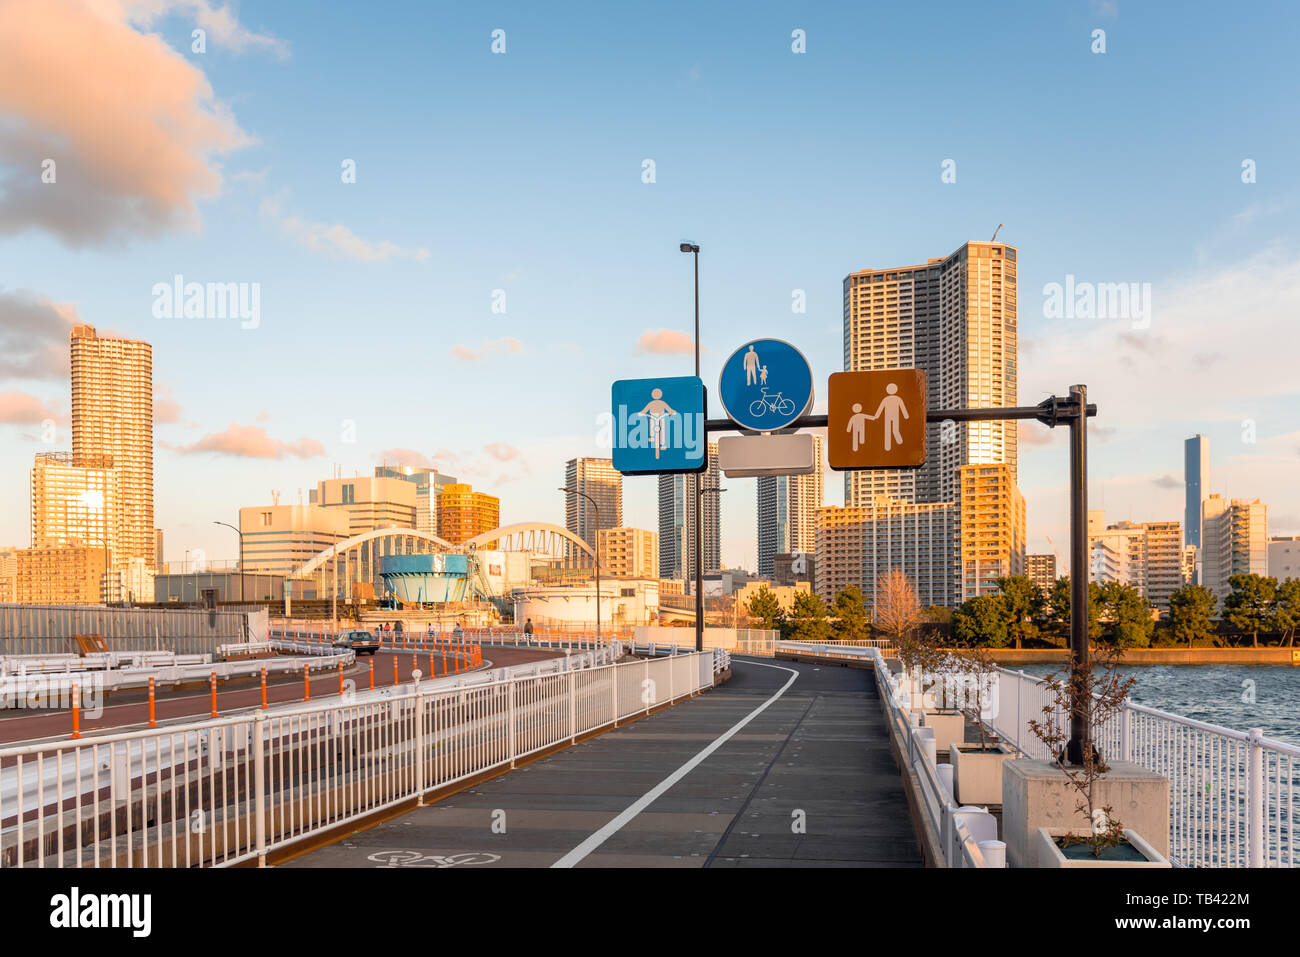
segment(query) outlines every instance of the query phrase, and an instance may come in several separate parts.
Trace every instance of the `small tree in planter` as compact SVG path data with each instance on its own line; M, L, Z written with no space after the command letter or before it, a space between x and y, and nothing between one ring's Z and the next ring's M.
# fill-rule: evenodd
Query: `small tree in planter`
M1002 804L1002 763L1014 756L1014 752L1001 743L997 735L989 731L983 718L990 709L998 678L997 667L990 650L984 647L953 653L951 660L951 668L962 686L959 698L959 707L964 720L972 722L978 730L979 742L954 741L949 750L949 759L954 771L955 795L960 803L977 805Z
M1107 849L1119 846L1125 841L1123 824L1114 818L1112 806L1096 806L1096 782L1111 769L1094 744L1090 735L1080 764L1070 764L1065 757L1071 719L1090 719L1093 729L1102 727L1118 715L1137 679L1123 677L1116 671L1123 652L1118 646L1112 646L1080 664L1073 661L1064 678L1060 672L1048 675L1045 680L1054 700L1042 708L1043 720L1031 719L1028 724L1031 731L1044 745L1077 794L1076 808L1091 824L1086 836L1070 833L1062 838L1062 844L1087 843L1094 858L1100 858Z
M959 696L959 709L967 719L976 725L980 736L980 751L988 750L991 736L993 745L997 743L997 735L991 735L983 721L983 717L989 706L994 683L997 679L997 666L989 649L984 647L954 652L951 656L950 665L953 673L962 679L967 688Z

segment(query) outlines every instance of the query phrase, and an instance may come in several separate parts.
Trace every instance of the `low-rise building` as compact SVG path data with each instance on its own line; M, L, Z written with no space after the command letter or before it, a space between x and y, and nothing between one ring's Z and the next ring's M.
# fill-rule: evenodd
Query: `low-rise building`
M1269 575L1269 561L1267 523L1267 505L1258 500L1224 499L1219 494L1212 494L1204 500L1202 510L1202 550L1201 555L1202 583L1214 593L1221 603L1231 592L1230 578L1237 574Z
M350 537L352 524L348 510L317 505L273 505L240 508L243 570L289 577L298 568L326 549Z
M335 478L321 481L311 493L309 504L343 512L347 515L350 535L387 527L416 528L418 485L402 477L378 474L372 477Z
M601 567L614 577L658 578L658 538L657 533L644 529L628 527L600 528L598 537Z
M1274 536L1268 540L1268 575L1281 582L1287 579L1300 579L1300 536Z
M99 603L104 599L101 590L108 563L104 547L64 546L60 547L40 547L18 550L16 558L15 600L23 604L56 604Z
M499 527L500 502L497 497L481 492L474 491L471 485L462 483L444 485L438 503L438 536L452 544L460 544L471 538Z
M1056 556L1052 554L1027 554L1025 560L1025 575L1045 594L1051 590L1057 578L1057 569Z
M782 610L787 614L792 613L796 596L801 593L810 593L812 589L808 582L800 582L789 586L775 585L765 580L754 580L748 582L735 592L736 609L739 616L743 618L747 613L748 606L753 597L766 588L772 592Z
M892 568L902 571L917 590L920 605L950 606L956 602L957 565L957 509L953 503L912 503L880 494L871 505L825 507L818 510L813 590L829 605L846 586L860 587L869 610L874 606L877 582Z
M1181 523L1175 521L1138 523L1125 520L1107 526L1104 510L1091 510L1088 515L1090 570L1092 580L1099 583L1114 582L1134 587L1160 612L1169 612L1169 596L1184 583L1186 557Z

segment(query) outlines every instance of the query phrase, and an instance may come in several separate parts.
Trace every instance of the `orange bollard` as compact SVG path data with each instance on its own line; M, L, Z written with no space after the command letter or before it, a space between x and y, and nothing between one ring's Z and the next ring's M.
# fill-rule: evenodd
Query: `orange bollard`
M399 683L398 662L396 652L393 653L393 682L394 686L398 685Z
M210 688L211 704L210 717L218 717L217 702L217 680L215 670L210 675Z
M148 727L157 727L155 711L155 678L151 676L148 680L148 696L149 716Z
M343 665L341 661L337 663L338 684L339 688L339 693L341 696L344 692Z
M309 666L305 664L304 667L304 702L310 702Z
M418 658L416 653L412 653L412 672L418 669Z
M369 687L373 690L375 686L374 681L374 657L372 653L370 657L369 666Z
M80 709L79 690L79 685L73 682L71 698L73 729L71 737L78 740L81 736L79 730L79 713Z
M447 657L447 647L445 642L439 641L442 660L442 673L445 675L449 673Z
M267 690L266 669L264 666L260 671L261 699L261 709L265 711L268 707L267 698Z
M429 649L428 654L428 674L431 679L435 676L434 664L434 657L432 649Z

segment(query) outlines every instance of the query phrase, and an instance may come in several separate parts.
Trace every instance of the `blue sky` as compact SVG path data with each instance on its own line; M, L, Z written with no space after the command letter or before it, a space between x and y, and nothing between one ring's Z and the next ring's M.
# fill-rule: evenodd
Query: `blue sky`
M73 309L78 319L155 344L155 383L173 413L157 426L156 509L171 561L198 547L211 558L233 557L233 535L210 524L280 492L285 503L335 470L369 472L387 449L409 449L502 499L502 520L563 520L559 482L566 458L593 453L612 378L690 373L691 355L647 351L644 333L691 330L691 260L676 250L682 238L701 244L703 375L712 390L725 355L755 334L789 339L805 352L819 381L842 366L841 278L853 269L918 263L994 233L1020 249L1021 402L1086 381L1100 409L1091 464L1093 502L1116 518L1181 519L1182 439L1198 430L1212 437L1212 490L1269 501L1273 534L1300 534L1300 389L1286 337L1300 304L1295 47L1300 19L1292 6L1128 3L872 4L405 4L239 3L237 30L209 0L123 2L117 40L152 34L150 54L211 84L194 113L224 118L226 136L195 136L188 155L219 178L213 189L177 175L177 215L98 221L99 237L13 213L14 178L41 158L30 142L74 144L96 111L46 116L20 93L1 102L12 122L0 124L0 324L7 294ZM191 281L260 283L262 316L256 330L225 319L155 319L151 287L180 273ZM1152 322L1044 318L1042 287L1069 274L1086 281L1151 283ZM1028 500L1031 549L1065 548L1065 448L1062 439L1024 443L1019 480ZM12 412L0 427L0 491L7 501L0 541L27 545L27 474L33 453L48 449L31 414ZM725 481L723 561L754 567L754 480ZM0 388L67 412L67 380L11 374ZM625 522L655 528L654 479L625 480ZM49 18L86 16L74 0L35 5ZM232 428L265 432L264 444L212 441ZM80 161L98 163L107 148L134 162L125 136ZM190 51L195 24L209 25L207 52ZM827 474L827 504L843 500L839 476ZM148 114L148 91L115 107ZM794 289L806 290L807 314L790 311ZM806 31L807 53L792 53L792 30ZM491 53L492 30L505 30L506 53ZM944 159L956 161L956 183L940 182ZM356 183L340 181L345 159L356 160ZM1255 160L1257 182L1242 183L1243 160ZM1105 30L1106 53L1091 52L1095 29ZM642 183L643 160L655 161L655 183ZM505 313L492 311L494 290L505 290ZM91 189L63 177L51 190ZM271 457L200 451L212 445Z

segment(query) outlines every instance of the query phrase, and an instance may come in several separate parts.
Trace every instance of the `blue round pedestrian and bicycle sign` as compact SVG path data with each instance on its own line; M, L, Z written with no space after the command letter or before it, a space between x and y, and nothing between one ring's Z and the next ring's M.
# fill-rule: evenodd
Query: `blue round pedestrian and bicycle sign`
M813 380L811 367L801 352L786 342L773 339L757 339L744 344L731 355L723 365L719 383L719 398L729 417L742 428L760 432L770 432L786 428L810 408L813 400Z

